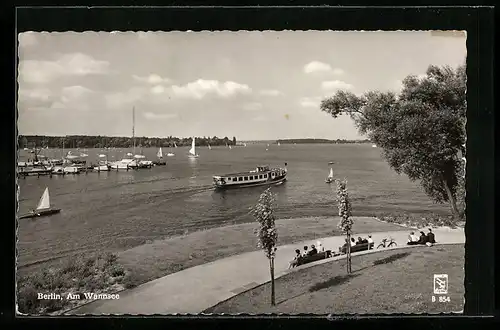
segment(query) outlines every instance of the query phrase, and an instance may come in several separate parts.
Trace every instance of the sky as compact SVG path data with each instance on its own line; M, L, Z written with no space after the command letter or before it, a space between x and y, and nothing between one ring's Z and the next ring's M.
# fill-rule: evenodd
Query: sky
M153 137L236 136L238 140L265 140L293 138L361 139L350 117L344 116L335 119L319 110L319 102L339 90L347 90L357 94L373 90L399 90L403 79L409 74L422 75L430 64L458 66L466 59L466 37L434 34L430 32L398 31L392 32L278 31L222 32L65 32L60 33L30 32L19 34L18 65L18 132L24 135L87 135L132 136L132 114L135 107L135 135Z

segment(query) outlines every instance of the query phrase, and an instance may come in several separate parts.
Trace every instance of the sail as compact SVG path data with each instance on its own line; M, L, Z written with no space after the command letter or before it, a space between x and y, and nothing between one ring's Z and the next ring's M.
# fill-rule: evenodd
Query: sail
M277 144L279 147L281 145L279 141Z
M229 145L229 149L232 149L231 145Z
M174 147L177 148L177 146L175 142L174 143Z
M211 150L211 147L208 143L208 149Z
M190 154L192 155L196 155L195 144L195 137L193 137L192 141L192 145L190 150L189 151Z
M334 169L330 168L330 172L329 173L328 178L332 179L333 177L333 170Z
M50 208L50 200L48 188L47 186L42 196L39 201L38 205L36 209L39 210L46 209Z
M157 153L157 157L160 158L162 158L163 157L162 148L160 147Z

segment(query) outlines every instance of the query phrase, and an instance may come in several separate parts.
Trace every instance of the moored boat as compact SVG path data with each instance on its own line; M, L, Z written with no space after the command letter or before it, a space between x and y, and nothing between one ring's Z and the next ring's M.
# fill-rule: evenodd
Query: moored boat
M213 176L214 185L216 189L241 188L246 187L252 187L266 185L279 184L286 181L287 172L286 163L284 168L270 168L268 165L258 166L255 170L244 172Z
M58 213L62 210L61 209L51 208L50 205L50 200L48 187L46 187L44 192L38 203L37 208L26 214L19 217L20 219L29 218L33 218L37 217L46 216Z
M328 176L325 181L327 183L332 183L334 180L333 172L333 168L330 168L330 171Z

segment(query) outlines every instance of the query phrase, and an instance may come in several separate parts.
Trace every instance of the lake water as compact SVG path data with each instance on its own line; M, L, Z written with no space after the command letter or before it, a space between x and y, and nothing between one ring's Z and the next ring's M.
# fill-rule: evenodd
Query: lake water
M212 189L212 175L251 170L260 165L282 166L288 162L288 181L272 189L277 195L277 206L276 215L280 218L333 215L337 213L334 188L324 182L330 167L327 162L334 161L333 169L336 177L348 179L348 189L353 202L353 215L371 215L382 211L432 212L447 213L447 207L433 204L417 184L391 170L381 156L381 150L368 144L290 145L271 145L266 152L266 144L228 149L224 147L198 148L199 158L193 160L186 156L188 148L174 148L175 157L165 157L168 165L134 171L107 172L47 177L26 177L18 180L20 190L19 210L21 214L35 207L46 186L50 189L51 205L62 209L61 213L49 217L19 220L18 237L19 266L23 266L90 251L122 250L142 244L149 240L159 239L206 228L255 221L249 214L249 208L255 204L264 187L247 188L218 193ZM106 151L110 160L121 159L128 149ZM96 162L102 150L87 149L88 161ZM61 158L61 150L52 149L42 152L49 157ZM142 153L150 159L155 159L156 149L144 149ZM20 150L20 160L27 160L30 154ZM164 149L164 154L171 150Z

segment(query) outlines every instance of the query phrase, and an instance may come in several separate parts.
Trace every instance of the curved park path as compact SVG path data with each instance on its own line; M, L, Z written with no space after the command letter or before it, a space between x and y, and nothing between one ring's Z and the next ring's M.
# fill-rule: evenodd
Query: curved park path
M95 301L66 313L75 315L84 314L123 314L142 315L183 313L196 314L220 302L270 280L269 263L263 251L254 251L221 259L168 275L146 283L132 289L121 291L119 300L107 300ZM317 244L316 240L299 242L294 244L279 246L275 263L275 277L277 278L289 272L317 265L322 263L340 259L345 256L335 257L304 265L291 270L287 270L289 262L295 255L294 250L305 245ZM465 234L463 229L435 228L434 231L438 244L454 244L465 243ZM399 231L357 234L354 235L364 237L371 234L376 247L384 237L393 237L399 245L396 249L407 248L406 243L408 235L412 229L403 228ZM345 236L334 236L319 239L325 248L336 252L343 243ZM371 250L356 253L355 255L373 253L381 250Z

